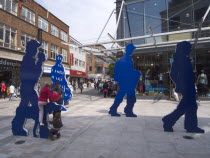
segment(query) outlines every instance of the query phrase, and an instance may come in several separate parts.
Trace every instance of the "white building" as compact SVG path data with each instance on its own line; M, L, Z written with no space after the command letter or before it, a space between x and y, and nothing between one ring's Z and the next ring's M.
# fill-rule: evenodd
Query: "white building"
M78 88L80 83L85 83L87 75L86 72L86 54L83 50L78 47L82 45L82 44L71 36L70 37L70 63L71 67L70 74L70 82L73 86L75 84Z

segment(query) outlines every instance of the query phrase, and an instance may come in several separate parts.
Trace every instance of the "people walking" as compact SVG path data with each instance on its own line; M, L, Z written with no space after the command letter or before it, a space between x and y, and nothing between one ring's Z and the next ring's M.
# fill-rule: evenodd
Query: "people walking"
M202 96L206 96L208 81L207 76L204 72L204 70L201 70L201 73L198 77L197 81L198 91L201 95Z
M103 85L103 88L104 98L106 98L108 91L108 83L105 81Z
M173 112L169 114L162 118L164 131L167 132L174 132L173 127L178 119L183 115L185 115L184 128L185 128L187 132L196 133L202 133L206 132L202 129L198 127L197 114L197 109L198 107L196 101L196 92L194 82L194 78L193 69L189 55L191 53L192 45L188 42L184 41L177 44L176 51L173 57L174 61L173 61L170 73L170 76L172 80L176 86L175 88L175 92L180 93L181 93L182 97L182 98L177 107Z
M123 97L127 94L127 104L124 110L126 117L136 117L138 116L133 113L133 108L136 101L135 90L137 84L141 75L140 71L138 71L134 70L134 65L131 56L134 51L136 47L131 43L126 46L126 52L124 56L118 61L116 62L114 70L114 80L119 83L118 84L120 88L119 92L118 92L114 102L112 106L110 108L109 114L111 114L111 116L119 116L121 115L117 113L117 109L122 101L123 101Z
M15 88L12 83L9 88L9 94L10 92L9 97L9 101L14 101Z

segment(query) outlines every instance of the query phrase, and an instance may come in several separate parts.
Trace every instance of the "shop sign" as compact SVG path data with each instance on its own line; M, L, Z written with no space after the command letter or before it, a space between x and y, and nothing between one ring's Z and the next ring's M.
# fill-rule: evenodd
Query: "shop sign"
M70 70L70 75L73 76L82 77L86 77L86 73L81 71L74 70Z
M11 71L20 70L21 64L21 62L19 61L12 60L8 59L0 58L0 70Z
M44 65L44 73L46 74L50 74L51 72L52 66L50 66ZM65 74L68 75L70 74L70 71L67 69L65 69Z

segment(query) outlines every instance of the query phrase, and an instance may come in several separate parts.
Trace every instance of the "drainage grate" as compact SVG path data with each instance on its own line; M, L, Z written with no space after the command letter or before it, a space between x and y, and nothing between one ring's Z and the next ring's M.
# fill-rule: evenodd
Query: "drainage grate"
M16 141L15 144L19 144L17 145L25 143L25 140L19 140L21 141Z
M183 136L184 139L194 139L194 137L190 136Z

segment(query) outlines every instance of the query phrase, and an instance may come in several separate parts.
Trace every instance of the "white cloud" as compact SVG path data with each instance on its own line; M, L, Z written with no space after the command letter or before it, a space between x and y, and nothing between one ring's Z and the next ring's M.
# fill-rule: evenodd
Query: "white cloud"
M90 43L95 42L102 30L105 24L113 9L115 9L115 0L61 0L57 1L53 0L36 0L36 1L47 9L53 14L56 16L68 25L70 26L70 35L71 35L82 43ZM107 34L108 32L112 34L114 34L114 32L116 28L116 22L115 17L115 13L110 20L104 33L102 36L107 38L108 40ZM105 38L101 38L102 41Z

